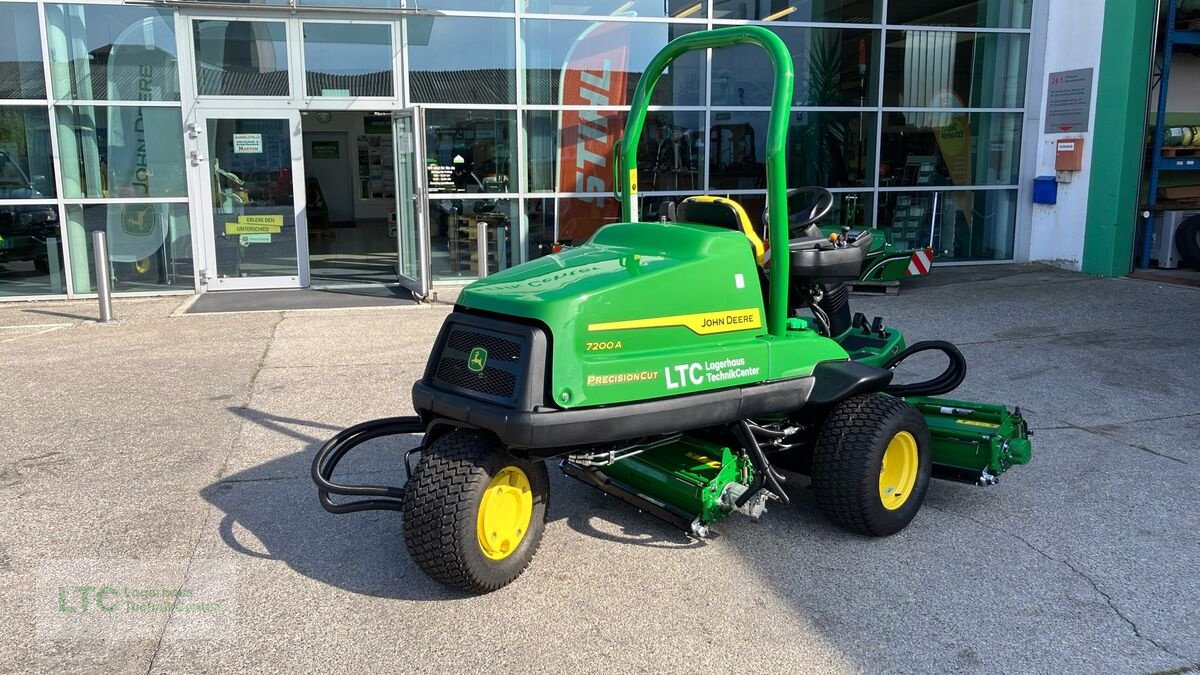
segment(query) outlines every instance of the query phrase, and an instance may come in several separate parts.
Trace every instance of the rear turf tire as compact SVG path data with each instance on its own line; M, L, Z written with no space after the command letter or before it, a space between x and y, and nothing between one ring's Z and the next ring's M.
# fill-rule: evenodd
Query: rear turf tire
M545 462L532 462L511 455L494 436L477 430L457 429L437 438L423 452L406 488L403 507L405 545L411 557L428 576L449 587L475 593L489 593L510 583L526 569L541 542L548 504L549 484ZM483 533L488 518L509 526L509 534L496 541L493 533Z
M880 394L855 396L838 403L824 421L813 453L812 482L818 507L835 523L850 530L869 536L886 536L900 531L912 521L924 500L932 468L929 430L923 416L912 406L900 399Z

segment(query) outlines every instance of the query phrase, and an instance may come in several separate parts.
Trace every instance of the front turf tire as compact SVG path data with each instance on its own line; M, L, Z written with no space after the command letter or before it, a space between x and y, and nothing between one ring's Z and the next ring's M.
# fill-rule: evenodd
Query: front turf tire
M494 436L478 430L456 429L437 438L421 452L421 458L407 484L403 505L405 547L414 561L427 575L446 586L474 593L488 593L509 584L526 569L538 548L544 530L550 485L544 462L533 462L513 456Z
M930 479L932 460L929 430L923 416L913 407L901 399L881 394L870 394L851 397L835 405L823 422L814 451L812 465L812 485L815 491L817 505L828 518L842 527L869 536L887 536L900 531L912 521L924 500Z

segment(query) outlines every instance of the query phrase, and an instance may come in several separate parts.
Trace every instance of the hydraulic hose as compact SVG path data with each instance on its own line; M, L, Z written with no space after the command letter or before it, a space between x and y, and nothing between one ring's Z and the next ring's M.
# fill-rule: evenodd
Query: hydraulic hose
M755 476L749 489L735 502L735 506L740 508L754 495L764 482L768 485L768 489L778 497L783 504L790 504L790 499L780 485L780 477L773 469L758 443L747 421L741 420L733 425L733 430L736 436L750 456L751 463L755 470Z
M921 396L935 396L947 393L958 387L965 378L967 371L966 360L958 348L951 343L944 341L922 341L914 344L898 353L886 362L883 367L889 370L893 369L906 359L918 353L929 351L939 351L945 354L949 360L948 366L940 375L925 381L908 384L893 384L884 389L885 393L898 397Z

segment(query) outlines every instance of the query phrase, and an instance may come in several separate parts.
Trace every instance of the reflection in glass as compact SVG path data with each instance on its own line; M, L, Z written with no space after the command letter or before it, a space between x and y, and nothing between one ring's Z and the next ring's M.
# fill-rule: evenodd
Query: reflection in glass
M873 180L875 127L876 115L872 113L800 111L791 113L788 135L787 167L789 187L816 185L833 188L870 186ZM766 147L769 112L752 112L714 111L709 135L710 185L714 188L737 189L766 189Z
M889 240L898 246L915 248L929 244L929 232L933 229L933 245L939 260L1003 260L1012 258L1017 192L1014 188L1001 190L949 190L930 192L880 192L879 197L879 227L887 232Z
M1018 181L1022 115L1018 113L958 113L922 111L898 113L885 113L880 171L882 187L950 185L961 187L976 185L1015 185Z
M216 254L216 277L225 278L292 276L297 275L297 249L291 150L292 124L287 119L209 119L207 124L209 165L211 170L213 223Z
M526 114L529 154L529 183L531 191L591 192L609 194L613 191L611 163L614 143L623 133L626 117L623 111L533 111ZM647 116L638 150L638 181L642 192L669 190L703 190L701 167L704 155L702 127L703 113L696 111L650 111Z
M425 114L426 144L426 158L428 173L428 187L431 192L479 192L498 193L515 191L515 151L512 140L515 134L515 111L427 110Z
M409 7L416 5L422 9L437 10L461 10L484 11L513 12L514 0L419 0L415 3L409 0Z
M888 23L997 28L1029 28L1033 0L915 0L891 1L888 11Z
M556 236L556 200L551 197L546 198L533 198L525 200L525 214L528 225L527 236L528 247L527 258L531 260L552 253Z
M47 4L45 9L53 91L55 98L89 100L179 101L176 42L173 11L169 10L113 5Z
M65 293L58 211L53 204L0 206L0 297L6 297Z
M31 3L0 3L0 98L45 98L45 87L40 36L36 5Z
M667 17L681 19L705 19L707 14L702 0L522 0L521 4L526 13L578 14L582 15L609 16Z
M795 26L778 26L770 29L785 41L793 58L795 73L793 106L873 106L877 97L878 55L879 31L862 29L818 29ZM774 83L772 66L766 53L755 45L739 45L732 48L713 50L713 106L770 106Z
M508 104L516 102L515 79L515 29L512 19L451 16L422 16L407 16L408 46L408 67L410 75L411 101L418 103L453 103Z
M871 227L874 204L873 194L869 192L835 192L832 210L829 215L818 223L819 226L848 226L858 229ZM766 194L762 193L748 194L722 195L737 202L745 209L756 230L765 240L768 236L766 226L762 218L766 205ZM809 196L797 196L788 201L789 217L793 220L808 213L813 204Z
M525 56L527 101L532 104L553 104L591 106L628 106L642 73L656 52L674 38L701 29L696 26L649 23L573 21L529 19L522 22ZM706 76L704 52L692 52L677 59L659 79L651 98L652 105L703 105Z
M607 196L587 197L565 197L559 198L558 214L559 218L558 236L561 243L578 245L590 238L595 231L608 224L618 222L620 218L619 202L609 194Z
M53 162L47 110L43 107L25 107L3 106L0 110L0 199L53 199L55 195Z
M388 97L393 96L392 57L392 34L390 25L377 24L321 23L305 22L303 26L306 89L308 96L335 97L377 96Z
M884 105L902 107L985 107L1020 108L1024 106L1027 62L1028 35L1017 34L929 31L889 31L885 60Z
M289 92L286 29L284 22L262 21L193 20L198 90L199 95L256 96L287 96Z
M90 198L186 197L188 193L185 176L182 123L179 109L170 107L116 106L58 106L57 113L64 193L67 198Z
M518 264L516 208L517 199L447 199L430 199L429 209L433 280L467 279L479 276L481 253L486 257L487 271L491 274Z
M71 272L75 293L94 292L96 275L93 265L92 232L105 230L111 264L110 274L114 292L166 290L190 290L193 285L192 243L187 204L125 204L106 205L67 205L66 210L66 227L71 238L72 254Z
M714 19L739 20L756 20L782 22L879 23L882 0L713 0L713 15Z

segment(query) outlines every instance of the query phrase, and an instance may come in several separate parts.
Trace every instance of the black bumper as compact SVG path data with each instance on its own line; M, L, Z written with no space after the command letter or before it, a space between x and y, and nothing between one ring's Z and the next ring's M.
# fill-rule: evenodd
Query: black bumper
M412 396L415 409L428 421L438 418L465 423L493 432L508 446L536 450L556 450L721 425L742 419L789 412L811 404L822 405L832 403L854 394L881 390L891 379L892 372L853 362L832 362L819 365L812 376L689 395L610 406L566 410L549 408L518 410L437 389L422 381L414 385ZM534 456L553 456L559 452L538 453Z

